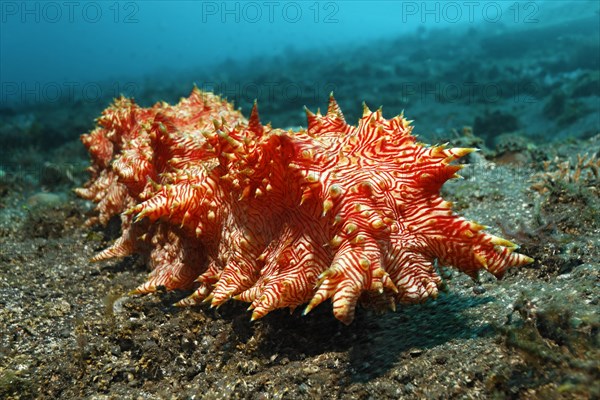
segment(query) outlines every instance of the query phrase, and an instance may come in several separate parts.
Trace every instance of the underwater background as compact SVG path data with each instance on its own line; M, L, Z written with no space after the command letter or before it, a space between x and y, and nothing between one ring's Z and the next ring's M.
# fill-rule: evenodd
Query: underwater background
M82 103L88 111L80 128L89 128L89 115L95 115L118 95L134 96L144 105L160 100L174 101L188 93L192 85L224 95L246 110L254 99L258 99L264 116L279 126L303 124L302 106L316 108L333 91L344 109L355 120L364 100L373 107L384 105L391 114L406 109L416 122L419 132L432 138L453 128L477 125L475 133L491 140L499 133L519 131L523 135L546 139L594 134L598 129L598 70L599 66L598 7L595 1L464 2L358 1L326 2L179 2L166 6L161 2L8 2L3 2L0 47L1 105L7 111L42 104L52 107ZM50 146L66 139L65 131L44 139ZM2 132L3 140L11 133Z
M516 398L592 398L600 396L599 335L600 269L600 4L592 1L4 1L0 3L0 398ZM170 293L144 300L123 296L145 279L146 265L136 258L90 265L88 258L117 237L115 224L93 229L82 226L92 206L71 192L87 180L89 160L78 136L93 129L97 117L120 94L144 106L188 96L194 86L227 97L247 116L256 98L263 123L271 121L274 127L297 129L307 124L303 107L324 109L332 91L350 124L360 118L363 101L389 118L404 111L422 141L482 149L469 156L463 179L444 186L444 194L460 212L521 245L523 253L537 259L534 264L509 273L501 283L487 276L475 284L463 276L449 275L450 291L435 301L381 316L362 311L350 327L339 325L326 310L307 317L281 310L258 322L250 323L243 304L175 310L170 306L177 296Z

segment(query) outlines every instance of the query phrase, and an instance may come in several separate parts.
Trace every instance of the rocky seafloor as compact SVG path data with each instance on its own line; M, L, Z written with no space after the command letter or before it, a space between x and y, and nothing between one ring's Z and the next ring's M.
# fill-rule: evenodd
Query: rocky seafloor
M307 316L280 309L253 323L245 304L232 301L215 310L207 306L176 308L172 304L189 293L177 292L140 297L126 295L146 279L147 267L136 257L91 264L89 258L117 237L118 222L92 229L82 226L93 205L76 198L70 190L86 181L87 156L76 137L93 126L93 119L111 99L89 103L78 101L0 109L2 156L0 177L0 398L183 399L242 398L254 399L289 398L314 399L479 398L584 399L600 397L600 175L600 62L591 51L598 41L577 31L562 32L560 44L539 48L535 39L549 33L538 27L523 42L509 36L478 35L479 41L460 41L463 36L418 34L412 40L429 44L394 53L401 39L382 42L376 50L367 48L346 49L310 68L300 68L303 55L293 52L249 72L236 65L206 73L204 83L227 93L226 84L306 87L295 96L276 90L258 94L262 117L278 126L302 125L302 105L324 107L331 88L350 121L357 119L363 99L373 107L383 104L387 118L404 109L425 141L480 147L483 151L469 155L462 178L444 186L444 198L453 201L457 212L520 244L521 252L535 258L534 264L510 271L501 282L486 274L477 282L450 270L444 272L449 289L436 300L381 315L360 308L350 327L336 321L327 302ZM162 98L172 100L190 92L189 76L182 74L167 82L150 79L135 95L142 104ZM446 88L467 82L500 88L493 96L484 92L417 91L420 85L439 84ZM229 94L248 112L253 91L234 90ZM491 53L498 54L494 64L479 62Z

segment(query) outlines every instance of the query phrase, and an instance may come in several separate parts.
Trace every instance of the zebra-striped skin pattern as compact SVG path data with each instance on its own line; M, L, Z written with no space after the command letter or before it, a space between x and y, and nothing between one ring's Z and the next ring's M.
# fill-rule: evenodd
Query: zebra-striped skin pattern
M81 137L92 158L90 182L75 191L82 197L96 202L96 215L87 222L105 224L114 216L121 216L122 234L112 246L96 255L94 261L138 253L148 257L152 271L148 280L133 292L138 294L153 292L160 288L193 290L193 294L177 303L181 306L207 302L216 307L232 298L250 303L254 320L277 308L306 305L305 314L326 299L331 299L335 317L346 324L352 322L357 302L377 308L395 308L396 303L419 303L436 296L443 282L436 265L453 266L475 278L481 268L500 278L508 267L530 263L532 258L513 252L517 245L484 232L484 227L452 213L451 204L440 197L440 187L462 167L450 163L475 149L423 145L416 142L409 122L401 115L386 121L380 110L372 111L366 107L356 127L347 124L335 100L331 96L326 116L307 111L308 128L299 132L285 131L260 124L256 104L248 120L229 103L212 94L196 90L173 106L161 102L150 108L141 108L131 100L120 98L99 117L97 128Z

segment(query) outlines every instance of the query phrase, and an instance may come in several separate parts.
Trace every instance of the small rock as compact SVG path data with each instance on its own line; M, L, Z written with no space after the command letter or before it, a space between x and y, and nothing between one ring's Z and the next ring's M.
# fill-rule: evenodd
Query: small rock
M414 350L410 350L409 354L414 358L420 356L423 352L423 350L421 349L412 349Z
M486 292L486 289L482 285L478 285L473 287L473 293L477 295L480 295Z
M409 383L407 383L404 387L404 392L407 394L413 393L415 390L415 386L413 384Z
M120 346L116 345L115 345L111 347L111 354L118 357L119 356L120 356L122 352Z
M31 208L46 207L51 207L59 205L63 200L61 196L57 194L49 192L40 192L30 196L27 200L27 206Z

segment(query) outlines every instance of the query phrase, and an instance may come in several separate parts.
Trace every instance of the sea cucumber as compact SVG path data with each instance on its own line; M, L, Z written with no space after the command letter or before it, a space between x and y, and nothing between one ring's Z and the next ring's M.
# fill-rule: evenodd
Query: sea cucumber
M196 88L176 105L159 103L149 108L138 107L132 99L119 98L101 114L93 131L81 137L91 156L91 180L75 193L96 203L96 214L87 224L104 223L119 215L123 232L113 245L92 258L96 261L138 253L148 258L152 273L134 293L150 293L160 288L194 290L177 305L190 305L205 301L217 306L232 298L251 303L253 321L275 309L306 304L305 313L331 297L334 316L347 325L353 320L357 303L378 308L395 308L396 303L418 303L437 296L442 280L435 265L453 266L474 278L482 268L500 278L509 267L527 264L533 259L515 252L516 244L485 232L483 226L456 215L440 194L440 187L463 167L452 163L475 149L425 145L417 142L409 122L401 114L387 121L380 110L372 111L365 107L356 127L348 124L332 95L325 115L307 110L308 128L297 132L278 129L260 123L256 103L248 120L226 100Z

